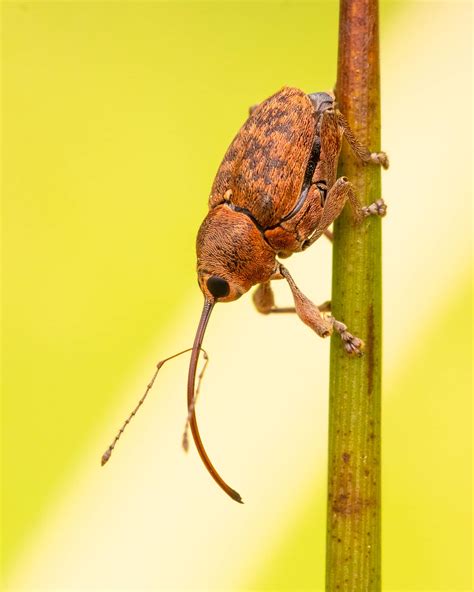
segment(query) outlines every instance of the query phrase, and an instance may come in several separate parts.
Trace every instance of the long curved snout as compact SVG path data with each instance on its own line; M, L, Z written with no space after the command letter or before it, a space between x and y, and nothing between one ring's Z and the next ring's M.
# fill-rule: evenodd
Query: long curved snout
M205 466L210 474L216 482L231 498L240 503L243 503L240 494L230 487L221 477L211 462L207 454L201 439L197 423L194 404L195 392L196 371L204 335L213 308L216 301L206 298L197 330L193 346L189 368L187 390L187 400L190 425L193 438L199 454Z

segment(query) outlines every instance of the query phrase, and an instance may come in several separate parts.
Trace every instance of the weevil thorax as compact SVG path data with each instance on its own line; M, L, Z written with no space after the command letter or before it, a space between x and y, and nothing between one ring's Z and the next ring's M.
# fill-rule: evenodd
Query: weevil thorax
M245 293L255 284L266 281L276 272L277 264L274 251L266 242L258 228L245 213L237 212L224 204L216 207L209 211L199 230L196 243L198 282L206 300L228 302L235 300Z
M317 92L319 93L314 93L310 95L317 117L325 111L334 107L335 100L333 96L328 93L324 92Z

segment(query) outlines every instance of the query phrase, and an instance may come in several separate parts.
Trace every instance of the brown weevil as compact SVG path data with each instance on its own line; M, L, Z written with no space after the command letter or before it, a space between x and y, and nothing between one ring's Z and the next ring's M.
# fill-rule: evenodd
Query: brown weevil
M343 138L347 140L354 153L363 163L379 165L388 169L388 158L384 152L371 152L357 140L337 106L333 96L324 92L307 94L296 88L285 87L249 111L250 115L230 145L217 172L209 199L209 211L197 234L197 271L199 284L204 296L204 305L191 352L187 389L188 421L199 454L208 471L223 490L233 499L242 503L241 496L224 481L211 463L200 438L195 411L195 403L199 386L195 389L196 372L205 330L215 303L234 301L256 285L253 300L258 311L264 314L286 312L294 312L321 337L328 337L334 330L339 334L348 354L360 355L364 343L348 331L346 326L329 315L322 316L330 310L329 302L318 308L298 288L288 271L278 260L307 249L323 234L330 236L328 229L349 200L355 221L359 222L369 215L385 215L386 207L382 199L366 207L362 207L349 181L344 177L337 178L337 166ZM270 281L286 279L292 292L295 306L291 308L278 308L275 304ZM122 431L143 402L165 360L158 364L155 374L144 395L102 458L102 464L106 463ZM187 433L182 443L187 447Z

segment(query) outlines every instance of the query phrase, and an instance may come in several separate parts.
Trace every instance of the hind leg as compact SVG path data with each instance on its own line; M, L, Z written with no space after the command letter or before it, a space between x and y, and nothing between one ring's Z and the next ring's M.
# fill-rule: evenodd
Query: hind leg
M338 125L343 129L345 138L358 158L363 162L369 164L374 164L382 166L385 170L389 168L389 160L387 154L384 152L372 152L365 146L361 144L352 131L348 123L342 114L338 111L336 111Z
M362 355L362 351L364 347L363 341L349 332L346 325L331 316L324 318L321 314L322 311L307 298L299 289L286 268L280 264L280 273L287 281L292 292L295 304L295 311L303 322L316 332L319 336L324 338L329 336L335 331L338 333L343 343L345 351L350 355Z
M332 304L328 301L319 306L314 305L299 289L286 268L280 265L280 270L281 276L287 280L293 295L295 307L276 307L274 299L274 295L269 281L259 285L253 296L254 303L258 311L264 314L277 313L297 313L301 320L317 333L322 338L328 337L335 330L340 336L346 351L349 355L361 355L364 345L363 341L351 334L347 329L346 325L330 316L325 318L322 313L330 312Z

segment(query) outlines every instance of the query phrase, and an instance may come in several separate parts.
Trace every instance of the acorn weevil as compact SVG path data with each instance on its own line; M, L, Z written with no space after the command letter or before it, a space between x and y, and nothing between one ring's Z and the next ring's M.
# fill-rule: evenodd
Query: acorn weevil
M330 311L329 302L318 308L299 290L289 272L278 260L307 249L323 234L330 236L328 228L339 215L348 200L356 223L371 215L385 216L386 206L381 198L369 206L362 207L349 181L344 177L337 178L337 166L343 138L347 140L357 158L363 162L388 168L388 158L384 152L371 152L357 140L337 106L334 97L324 92L307 94L296 88L286 87L251 109L248 118L231 143L218 170L209 199L209 211L198 232L196 245L198 282L204 296L204 305L195 338L191 353L187 387L188 423L201 459L214 480L234 500L242 503L242 497L224 481L211 463L200 437L195 412L195 403L199 386L195 387L197 365L208 320L216 302L232 302L256 285L253 300L258 311L264 314L286 312L294 312L321 337L327 337L335 330L340 336L348 355L361 355L364 343L348 331L346 326L329 315L321 315ZM291 308L278 308L275 303L270 281L286 279L292 292L295 306ZM102 465L107 462L122 431L143 402L166 358L159 363L154 376L140 401L102 457ZM187 431L182 442L187 449Z

